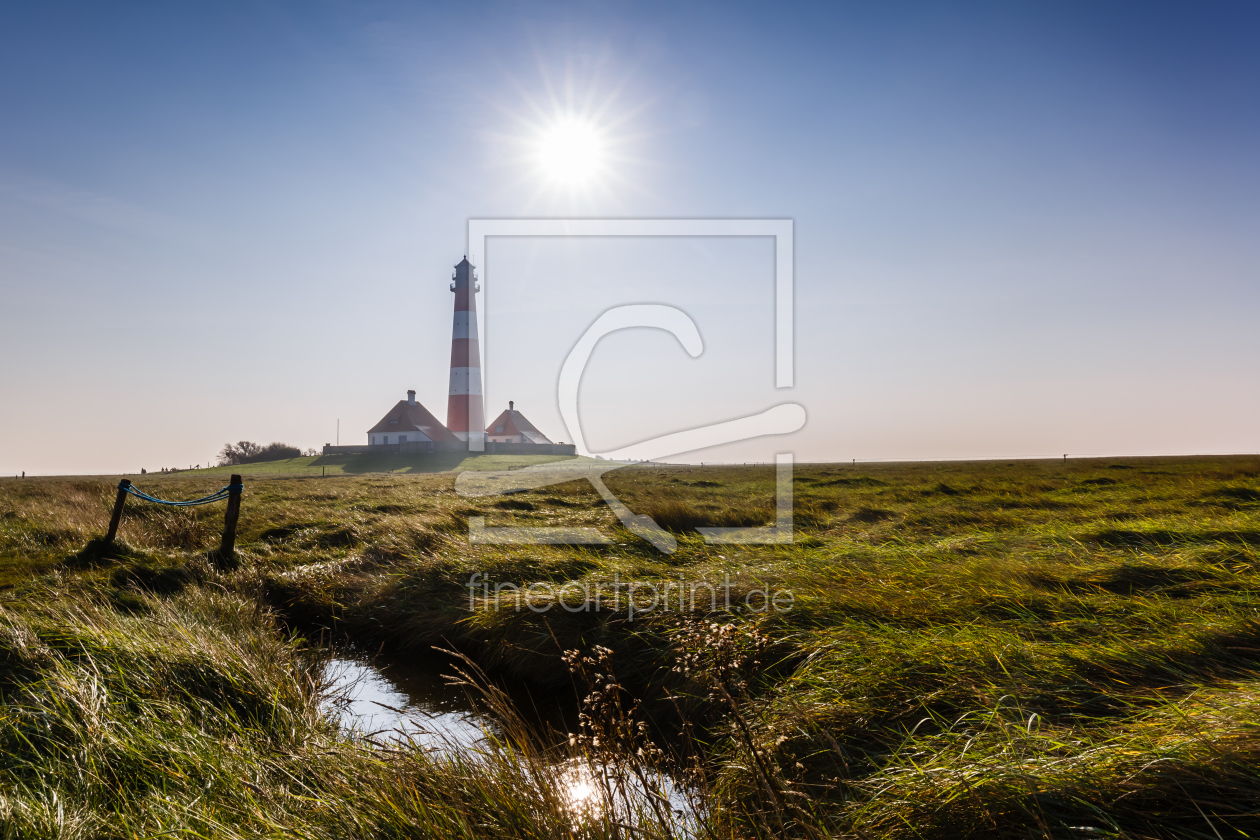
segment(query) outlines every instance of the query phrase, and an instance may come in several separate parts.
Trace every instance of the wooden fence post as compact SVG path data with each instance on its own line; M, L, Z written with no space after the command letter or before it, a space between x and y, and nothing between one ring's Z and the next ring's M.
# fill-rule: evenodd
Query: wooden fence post
M113 509L108 531L106 538L106 543L112 543L116 536L118 528L120 524L125 502L131 482L127 479L122 479L118 487L116 499Z
M239 516L242 489L242 480L240 475L232 475L230 479L229 493L225 517L225 523L220 552L221 557L226 561L233 555L235 542L237 523Z

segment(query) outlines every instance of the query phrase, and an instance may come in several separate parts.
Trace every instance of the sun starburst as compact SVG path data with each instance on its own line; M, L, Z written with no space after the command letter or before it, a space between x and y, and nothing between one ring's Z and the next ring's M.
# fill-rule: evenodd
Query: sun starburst
M582 187L588 185L601 174L601 170L606 165L604 140L598 127L588 120L567 115L559 118L538 133L536 152L538 165L545 177L559 184L570 187Z

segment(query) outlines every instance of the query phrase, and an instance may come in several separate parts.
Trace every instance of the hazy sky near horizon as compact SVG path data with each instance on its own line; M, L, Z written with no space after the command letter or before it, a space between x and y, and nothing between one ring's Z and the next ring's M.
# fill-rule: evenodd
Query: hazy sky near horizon
M581 399L585 435L597 450L799 401L810 414L795 435L685 456L683 460L764 460L788 448L801 460L1260 452L1260 7L1253 2L525 3L307 2L5 4L0 19L0 474L104 473L208 463L227 441L332 443L366 443L366 432L410 387L441 420L445 418L454 265L464 255L469 218L792 218L795 224L796 388L773 387L773 250L768 240L492 240L487 257L487 420L513 401L553 439L568 440L556 403L556 376L568 350L604 308L622 303L672 303L694 316L707 347L693 360L665 333L635 330L604 339L585 374ZM603 147L602 165L583 183L557 183L537 166L538 136L565 119L590 127Z

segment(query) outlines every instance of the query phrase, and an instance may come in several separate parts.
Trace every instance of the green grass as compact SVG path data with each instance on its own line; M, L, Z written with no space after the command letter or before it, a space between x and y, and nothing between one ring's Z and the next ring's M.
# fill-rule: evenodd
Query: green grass
M710 837L1243 837L1260 831L1260 458L797 466L795 544L787 546L706 546L695 526L769 523L775 503L772 467L631 467L605 480L633 512L653 515L677 536L678 552L664 556L623 529L583 481L502 497L461 498L450 473L390 472L322 478L247 473L237 570L220 572L205 555L217 542L222 506L180 512L130 502L115 557L81 556L81 547L104 531L113 494L110 480L0 480L0 740L0 819L36 837L68 818L81 836L139 836L162 829L218 836L404 836L426 827L431 836L633 836L614 820L584 822L556 799L555 759L519 728L484 760L447 764L412 750L386 754L350 740L317 713L319 652L286 634L338 636L406 658L436 645L459 648L496 679L529 686L538 698L591 697L587 730L568 747L651 770L670 763L692 781ZM466 518L477 515L492 525L598 526L613 539L608 547L469 544ZM624 583L730 584L731 611L697 605L634 615L626 608ZM468 599L474 572L495 584L570 583L564 603L542 613L539 593ZM203 495L223 481L203 472L144 476L144 489L172 499ZM793 595L790 612L757 611L763 589ZM670 832L645 801L638 831L664 836ZM574 649L598 665L564 659Z

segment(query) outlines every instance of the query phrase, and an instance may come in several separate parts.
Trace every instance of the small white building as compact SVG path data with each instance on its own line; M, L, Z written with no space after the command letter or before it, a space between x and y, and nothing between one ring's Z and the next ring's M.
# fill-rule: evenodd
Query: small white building
M534 444L549 444L553 443L519 412L514 409L514 401L509 401L509 408L499 415L486 429L487 440L491 442Z
M398 402L377 424L368 431L369 445L383 445L415 443L460 441L456 436L421 404L415 400L415 390L408 390L407 399Z

